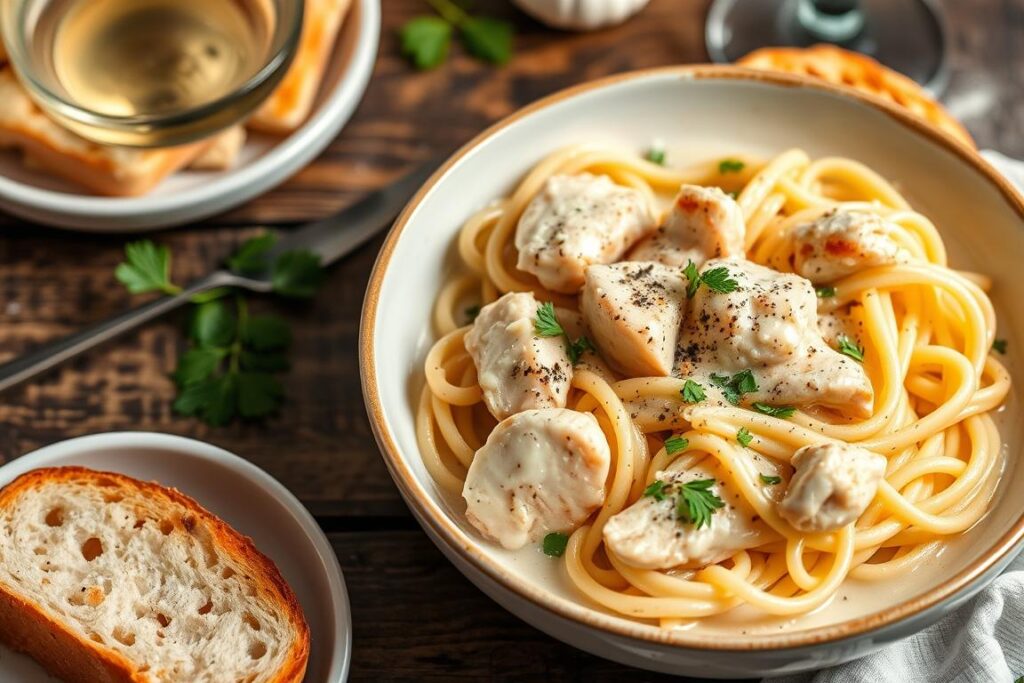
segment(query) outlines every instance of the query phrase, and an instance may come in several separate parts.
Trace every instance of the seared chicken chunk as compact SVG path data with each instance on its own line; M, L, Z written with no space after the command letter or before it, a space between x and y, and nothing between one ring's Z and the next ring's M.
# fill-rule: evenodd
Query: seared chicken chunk
M496 301L482 308L471 329L465 336L465 346L477 367L478 380L488 410L499 420L526 409L565 406L573 370L563 339L559 337L540 337L535 332L534 323L539 306L532 293L507 293Z
M803 447L794 454L792 462L796 470L778 507L780 515L796 529L806 532L818 532L833 531L856 521L872 501L888 464L885 457L852 445L828 443Z
M691 260L699 266L710 258L739 258L745 256L745 224L742 211L735 201L719 188L693 185L683 185L673 204L665 223L652 235L636 246L629 254L629 260L659 262L669 266L682 268Z
M847 211L833 210L823 215L814 221L797 226L794 230L794 267L797 273L817 284L832 282L867 268L903 262L909 260L909 253L895 242L891 235L897 228L874 213L854 210Z
M679 517L677 508L680 486L690 481L716 478L717 469L713 461L705 460L696 466L682 472L657 472L656 479L665 483L658 496L645 496L609 519L603 530L604 541L608 549L629 566L647 569L666 569L675 567L696 568L722 561L740 550L760 545L763 541L764 523L757 520L752 508L723 481L716 481L710 490L726 503L714 513L709 524L699 528Z
M607 176L584 173L577 175L553 175L522 213L516 230L515 245L518 251L518 269L536 276L543 286L557 292L576 293L583 284L585 268L589 265L615 262L638 240L653 229L653 219L642 194L633 189L617 185Z
M676 375L685 376L716 373L720 376L750 370L758 389L742 394L742 403L751 403L823 405L859 417L870 416L873 403L873 389L861 364L827 346L818 328L816 295L809 281L799 276L781 273L745 260L713 260L704 265L703 273L715 268L724 268L737 287L731 292L716 291L704 284L699 287L688 308L677 353Z
M628 376L665 376L671 373L678 334L686 299L686 285L680 271L657 263L622 262L612 265L593 265L586 269L586 280L581 298L581 310L594 342L604 356L614 368Z
M563 409L526 410L500 422L474 457L468 472L463 492L467 505L467 519L486 537L511 550L542 539L549 532L571 532L583 522L604 502L606 480L610 465L610 447L597 421L592 414Z

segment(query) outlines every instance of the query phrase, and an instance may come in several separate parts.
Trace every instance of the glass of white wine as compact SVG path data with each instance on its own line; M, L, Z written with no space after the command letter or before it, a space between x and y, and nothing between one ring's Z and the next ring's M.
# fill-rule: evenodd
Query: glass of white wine
M9 58L22 83L42 109L71 131L96 142L137 147L171 146L194 141L240 121L253 111L282 79L297 49L303 21L303 0L1 0L0 24Z

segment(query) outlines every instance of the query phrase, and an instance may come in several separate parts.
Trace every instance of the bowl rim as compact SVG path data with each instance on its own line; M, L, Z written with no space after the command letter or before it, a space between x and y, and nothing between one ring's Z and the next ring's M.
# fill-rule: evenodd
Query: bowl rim
M912 134L923 136L958 157L997 189L1024 224L1024 196L971 147L885 99L850 88L807 77L733 66L704 64L660 67L616 74L563 89L519 109L474 137L440 166L412 198L396 220L379 253L367 286L359 334L361 382L371 427L393 480L421 523L429 524L439 539L479 571L513 593L544 610L589 628L645 642L691 649L736 652L785 650L829 643L875 631L919 615L955 597L1005 559L1024 538L1024 509L1015 523L992 546L966 568L929 591L874 613L829 625L788 633L737 636L724 641L720 635L703 635L663 629L600 611L579 600L564 599L526 580L517 577L475 547L480 541L469 536L435 503L402 458L383 413L377 377L374 337L381 288L396 245L413 214L450 169L501 131L532 114L579 95L621 83L670 76L688 80L735 80L816 91L874 108L899 123Z

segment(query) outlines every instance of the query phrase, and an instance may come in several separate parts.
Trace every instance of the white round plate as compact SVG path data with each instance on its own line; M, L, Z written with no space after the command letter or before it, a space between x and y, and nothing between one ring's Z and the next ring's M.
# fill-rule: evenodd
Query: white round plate
M354 112L368 84L377 53L381 16L380 0L356 0L345 20L312 114L303 126L285 138L251 132L233 169L217 172L183 171L171 176L146 196L124 198L95 196L74 185L37 170L27 169L14 152L0 152L0 208L25 219L58 227L93 232L127 232L156 229L198 220L240 205L283 182L317 156L335 137Z
M351 620L347 593L338 561L326 537L308 511L284 486L254 465L218 447L182 437L154 433L126 432L85 436L47 446L0 467L0 488L27 471L43 467L78 466L118 473L178 489L253 540L257 548L273 560L299 600L310 628L311 650L305 681L309 683L341 683L347 679L351 650ZM55 681L30 659L0 646L0 681L31 683Z

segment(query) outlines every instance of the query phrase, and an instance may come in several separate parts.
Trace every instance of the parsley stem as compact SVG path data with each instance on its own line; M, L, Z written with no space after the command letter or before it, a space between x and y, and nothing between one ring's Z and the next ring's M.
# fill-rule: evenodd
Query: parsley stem
M170 282L168 282L161 286L161 291L165 294L171 296L175 296L183 292L183 288Z
M427 3L446 21L455 26L459 25L469 18L465 11L451 0L426 0Z
M236 337L230 347L229 372L237 374L240 370L240 357L243 349L242 344L243 332L248 324L248 309L246 299L240 295L236 295L237 318L238 316Z

